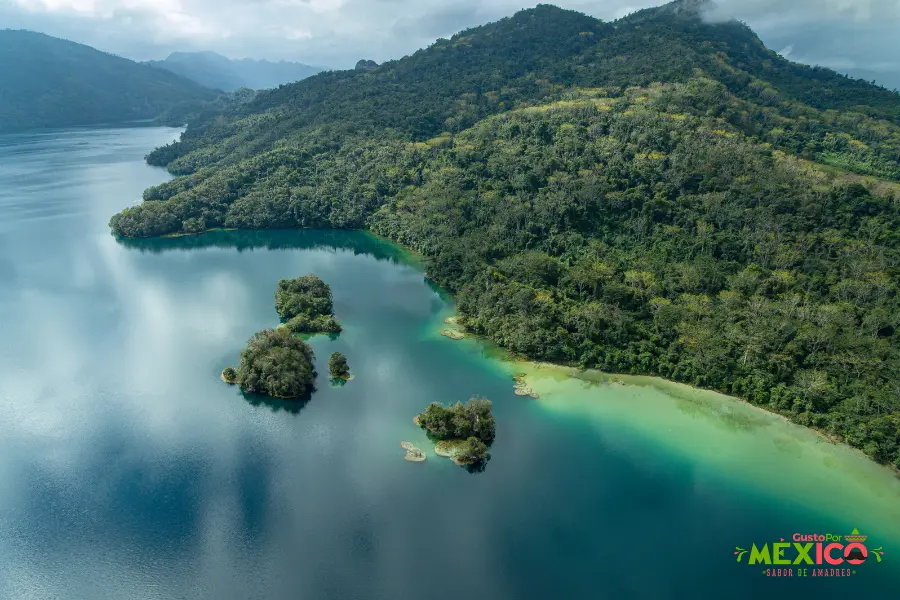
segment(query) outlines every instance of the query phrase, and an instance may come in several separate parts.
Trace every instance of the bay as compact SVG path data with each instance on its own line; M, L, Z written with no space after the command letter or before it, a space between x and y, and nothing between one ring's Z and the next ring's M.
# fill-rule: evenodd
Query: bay
M109 235L108 218L169 175L142 163L144 153L177 137L173 128L75 130L0 137L0 513L0 598L509 598L791 598L807 593L823 598L893 596L900 582L900 484L895 476L846 448L740 402L647 378L614 377L505 360L501 351L480 340L453 341L438 334L453 311L451 299L427 282L418 257L363 232L310 231L212 232L201 236L120 242ZM320 375L317 391L306 405L245 396L218 379L254 332L278 324L272 297L277 280L313 272L331 285L343 334L311 338L322 374L330 352L345 353L356 378L338 389ZM794 532L848 534L856 526L885 550L883 562L868 561L847 578L771 578L734 556L735 548L789 539ZM477 394L493 400L499 433L484 471L471 473L437 456L411 418L431 402L464 400ZM539 399L514 396L511 376L524 371ZM426 463L406 463L400 441L411 441L428 453Z

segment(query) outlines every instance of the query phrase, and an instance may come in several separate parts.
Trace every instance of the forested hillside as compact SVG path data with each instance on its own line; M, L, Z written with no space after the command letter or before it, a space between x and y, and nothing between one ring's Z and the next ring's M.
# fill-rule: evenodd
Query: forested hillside
M171 73L102 52L86 46L34 32L15 30L0 30L0 132L40 128L119 123L154 118L164 111L181 106L194 105L215 99L218 93Z
M323 69L300 63L285 61L275 62L249 59L233 60L212 52L176 52L171 54L165 60L148 62L151 66L167 70L192 80L206 87L231 92L244 87L252 89L276 88L280 85L299 81L322 71Z
M111 226L118 235L137 237L221 227L364 227L418 249L430 258L429 276L455 292L466 326L525 356L620 372L655 374L737 395L837 436L880 461L900 466L900 359L898 349L900 233L900 95L826 71L789 63L766 49L745 25L703 23L690 3L676 3L608 24L546 5L455 36L404 59L362 71L329 73L258 96L254 101L190 127L180 142L156 151L149 159L183 176L145 192L145 202L112 218Z

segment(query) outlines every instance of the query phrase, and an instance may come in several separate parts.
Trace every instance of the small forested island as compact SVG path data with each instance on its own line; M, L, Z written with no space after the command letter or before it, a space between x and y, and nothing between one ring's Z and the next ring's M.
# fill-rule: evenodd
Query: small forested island
M222 370L221 379L225 382L232 385L237 383L237 370L230 366Z
M331 356L329 362L329 371L332 379L339 379L348 380L352 378L347 360L345 356L338 352L334 352Z
M237 384L246 392L264 394L278 398L290 399L304 397L313 391L316 373L313 366L314 354L312 348L304 341L297 338L284 328L263 330L253 335L241 354L238 368L228 367L222 371L222 379L229 383Z
M333 303L330 287L314 274L310 274L295 279L279 281L275 295L276 309L289 330L294 333L340 333L342 329L333 313Z
M473 465L485 462L488 458L488 445L494 440L496 431L495 421L491 411L492 405L490 400L482 398L472 398L464 405L460 402L445 408L439 403L433 403L415 418L414 422L425 429L430 435L438 440L435 444L435 451L438 455L453 459L457 465Z

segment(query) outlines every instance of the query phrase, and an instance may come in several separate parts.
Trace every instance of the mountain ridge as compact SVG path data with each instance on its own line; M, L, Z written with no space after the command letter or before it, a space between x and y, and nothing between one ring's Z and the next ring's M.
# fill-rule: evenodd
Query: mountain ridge
M550 5L539 5L496 22L471 28L398 60L386 61L366 74L354 70L325 72L304 81L259 95L255 102L240 107L240 114L264 113L275 106L299 113L291 127L298 127L300 122L319 122L321 113L346 108L362 98L345 96L347 82L359 83L362 97L382 93L392 94L391 85L404 85L409 92L429 100L410 106L408 115L382 109L383 103L377 103L370 122L425 139L441 132L450 113L448 92L435 97L434 86L452 86L455 95L490 87L483 74L514 80L527 101L536 102L561 84L593 87L607 85L647 85L655 81L685 81L693 77L698 67L745 97L765 103L777 102L780 94L823 110L860 108L868 116L900 123L900 95L824 68L793 64L767 48L747 26L736 21L710 24L684 13L670 17L668 6L645 9L609 23ZM482 60L447 69L437 54L465 55L474 42L490 45L500 35L509 46L509 60L496 66L489 56L475 55ZM203 137L204 124L198 124L184 136L188 142L151 155L151 163L165 166L173 161L165 158L189 152L191 137ZM456 127L464 127L497 110L478 99L472 115L456 115ZM527 42L541 47L543 54L525 53L526 64L519 61L516 46L529 31L537 31L538 37ZM878 104L859 106L858 96L871 94ZM728 63L720 55L722 47L736 52ZM539 28L541 20L552 22L552 31ZM695 39L702 34L713 38L704 45ZM532 73L531 79L518 77L519 72ZM684 28L672 37L674 24ZM761 75L773 77L752 85ZM634 27L634 31L621 36L626 27ZM804 78L803 85L796 86L798 76ZM748 60L754 69L744 71ZM176 166L175 174L188 172ZM663 47L658 41L668 39Z
M208 87L229 92L245 87L253 89L267 89L301 80L325 69L297 62L260 60L247 58L241 59L230 59L214 52L203 51L201 52L173 52L164 60L146 62L152 67L168 70Z
M161 72L145 65L74 42L31 31L0 29L0 131L18 131L39 128L105 124L152 119L164 111L180 104L211 101L218 93L169 72Z

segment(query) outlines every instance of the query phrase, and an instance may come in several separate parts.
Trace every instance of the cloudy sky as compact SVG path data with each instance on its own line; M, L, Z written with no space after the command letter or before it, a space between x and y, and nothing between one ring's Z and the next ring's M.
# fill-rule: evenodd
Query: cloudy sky
M0 27L33 29L84 43L134 59L161 59L173 50L210 49L234 58L244 57L293 60L335 68L347 68L363 57L381 61L410 53L440 37L448 37L459 30L509 15L532 5L522 0L0 0ZM853 71L900 88L900 0L720 0L715 18L737 17L751 24L771 48L782 51L794 60L830 66L842 71ZM661 2L652 0L559 0L556 4L610 20Z

